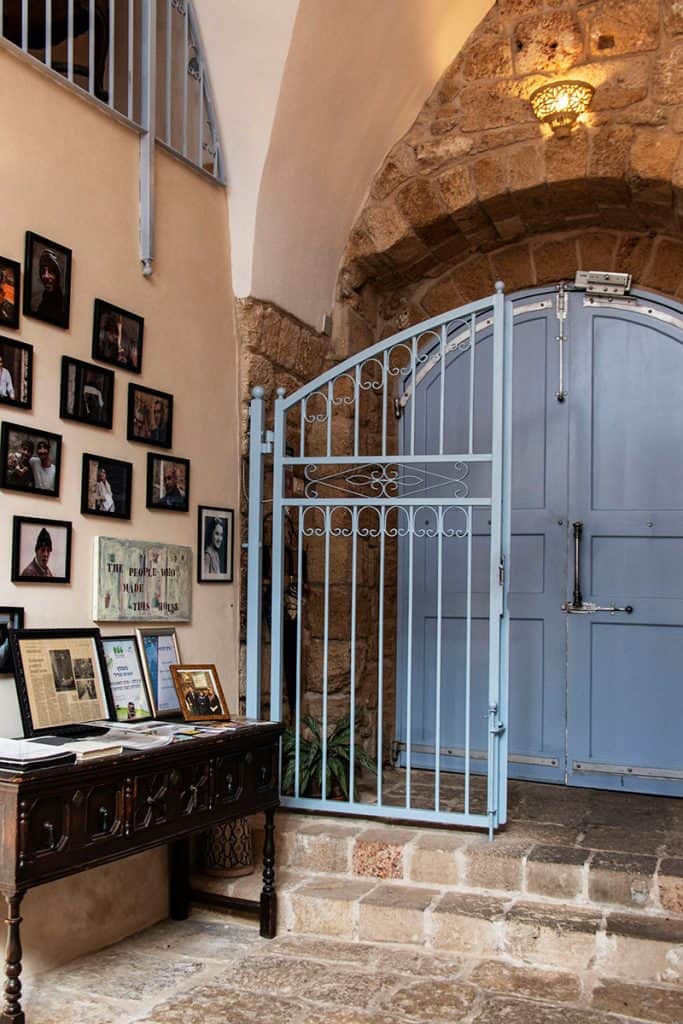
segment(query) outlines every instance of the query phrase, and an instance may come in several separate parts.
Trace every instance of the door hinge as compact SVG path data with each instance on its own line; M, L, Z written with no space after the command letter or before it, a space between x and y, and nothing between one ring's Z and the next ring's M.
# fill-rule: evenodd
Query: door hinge
M264 439L261 445L261 452L264 454L272 454L273 450L274 432L271 430L266 430L264 433Z
M394 397L394 403L393 401L394 409L394 415L397 420L401 419L403 411L403 405L399 397Z
M577 289L585 290L589 295L604 296L624 296L630 291L632 278L630 274L614 272L584 271L578 271L575 278L574 285Z
M505 579L505 564L504 559L505 558L501 557L498 569L499 585L504 587Z

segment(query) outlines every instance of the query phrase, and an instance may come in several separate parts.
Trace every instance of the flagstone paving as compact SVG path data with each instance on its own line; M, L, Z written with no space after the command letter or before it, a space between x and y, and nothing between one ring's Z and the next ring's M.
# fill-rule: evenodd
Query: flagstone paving
M26 1024L164 1024L511 1024L679 1024L683 1019L683 988L663 985L641 985L599 976L589 970L578 973L520 965L507 960L448 955L397 945L352 942L285 934L272 941L262 940L253 926L232 923L218 913L197 909L187 922L165 922L104 950L25 981Z

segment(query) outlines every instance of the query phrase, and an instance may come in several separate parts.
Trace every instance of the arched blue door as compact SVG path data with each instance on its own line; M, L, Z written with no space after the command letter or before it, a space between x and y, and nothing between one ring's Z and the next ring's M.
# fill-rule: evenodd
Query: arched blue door
M683 719L683 478L679 468L683 439L683 310L673 304L636 297L620 302L592 299L582 292L567 293L563 378L561 385L557 293L550 289L514 300L512 411L512 514L511 518L509 775L577 785L673 794L683 793L680 725ZM414 595L413 677L421 680L413 698L411 747L414 761L429 769L436 749L433 674L435 574L426 548ZM463 574L456 563L446 567L443 601L442 670L454 677L447 707L440 708L442 767L463 770ZM445 427L456 451L463 424L464 363L456 349L445 366L449 401ZM474 573L473 590L481 606L472 625L471 674L486 672L486 600L488 580ZM486 769L486 707L471 715L480 726L470 737L471 770ZM415 386L427 392L419 427L427 443L434 429L429 372ZM475 397L475 424L488 422L491 396L482 389ZM405 744L403 675L399 658L398 743ZM475 525L474 548L487 540L488 522L482 516ZM490 341L479 342L482 361L490 357ZM582 605L573 608L576 584L581 589ZM402 400L408 405L412 382Z

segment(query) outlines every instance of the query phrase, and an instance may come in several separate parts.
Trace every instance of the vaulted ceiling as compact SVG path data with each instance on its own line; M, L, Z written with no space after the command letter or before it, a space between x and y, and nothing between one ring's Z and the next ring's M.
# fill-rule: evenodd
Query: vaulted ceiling
M491 4L490 0L194 0L212 83L228 178L234 292L239 296L251 295L276 302L316 328L331 306L340 259L351 225L362 204L374 174L389 148L410 126L436 82Z

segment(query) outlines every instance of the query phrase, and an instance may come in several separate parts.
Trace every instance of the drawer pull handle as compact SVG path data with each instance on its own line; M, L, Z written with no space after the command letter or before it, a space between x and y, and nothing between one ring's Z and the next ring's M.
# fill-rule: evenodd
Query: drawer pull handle
M232 773L226 773L226 790L229 796L234 792L235 787L234 778Z
M43 824L43 828L47 834L47 846L49 850L54 850L56 845L55 843L54 826L51 822L46 822Z
M167 792L167 785L162 785L156 794L147 796L147 805L152 806L162 800L165 796Z
M110 813L108 808L104 806L101 806L98 811L99 817L99 831L104 833L110 831Z

